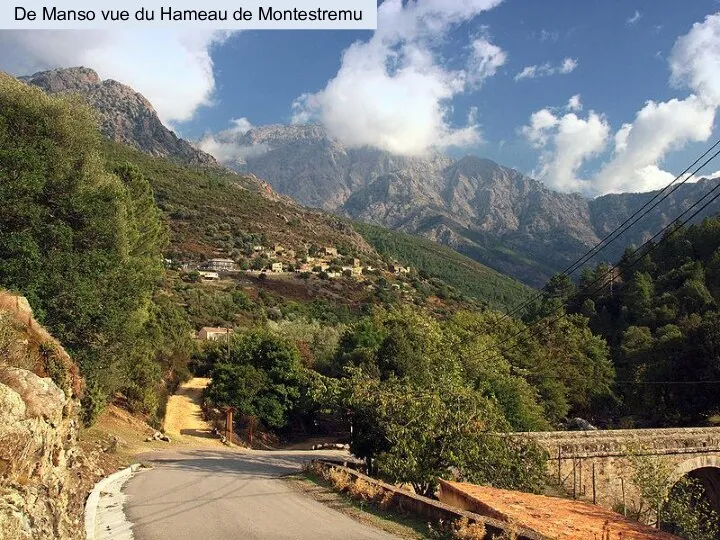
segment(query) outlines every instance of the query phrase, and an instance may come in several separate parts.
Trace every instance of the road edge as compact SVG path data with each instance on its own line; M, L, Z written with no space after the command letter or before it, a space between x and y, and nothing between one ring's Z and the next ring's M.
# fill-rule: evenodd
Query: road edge
M142 466L138 463L135 464L114 473L104 478L97 482L91 491L85 503L84 524L86 540L99 540L95 533L99 503L101 493L106 486L121 479L128 480Z

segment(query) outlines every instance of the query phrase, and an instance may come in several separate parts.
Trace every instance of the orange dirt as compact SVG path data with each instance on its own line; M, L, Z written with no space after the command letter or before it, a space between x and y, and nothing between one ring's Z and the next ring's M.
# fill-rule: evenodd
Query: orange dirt
M559 540L679 540L678 537L630 520L624 516L598 506L578 501L530 494L463 483L441 481L440 501L483 515L510 522L530 528L545 536Z
M211 425L204 420L201 407L203 390L209 385L210 379L204 378L194 378L182 385L174 395L169 398L167 405L164 427L166 434L179 444L197 447L221 447L226 448L217 437L213 435Z

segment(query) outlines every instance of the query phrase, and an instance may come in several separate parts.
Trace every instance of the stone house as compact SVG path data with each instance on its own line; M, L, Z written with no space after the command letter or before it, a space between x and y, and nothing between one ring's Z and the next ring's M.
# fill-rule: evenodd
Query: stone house
M236 266L234 261L230 259L225 259L217 258L215 259L210 259L205 263L204 268L208 270L217 272L228 271L232 271L236 269Z
M200 340L208 341L220 339L231 334L232 330L228 328L222 328L204 327L197 333L197 338Z

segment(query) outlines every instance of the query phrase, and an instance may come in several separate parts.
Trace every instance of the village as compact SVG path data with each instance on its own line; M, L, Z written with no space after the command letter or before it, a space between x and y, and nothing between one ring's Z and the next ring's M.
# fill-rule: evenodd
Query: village
M343 255L336 246L317 247L313 246L294 249L277 244L267 247L259 244L253 246L251 254L234 260L229 258L212 258L200 263L185 263L178 265L188 280L211 284L227 279L233 279L243 275L263 280L272 279L313 279L324 280L351 279L359 283L368 282L367 288L371 290L375 289L374 278L385 276L407 277L413 273L413 268L396 263L389 264L383 269L365 264L358 257ZM224 327L203 327L193 336L199 340L204 341L221 339L230 335L234 330ZM394 283L389 287L399 290L403 289L402 283ZM165 264L171 266L175 264L171 259L165 259Z
M221 279L224 274L235 274L243 271L246 275L264 276L296 275L303 278L314 276L323 279L333 279L344 277L362 280L363 276L383 273L380 269L362 263L359 258L340 254L337 247L329 246L318 248L313 247L296 250L276 244L270 247L259 245L253 246L253 253L249 256L236 260L225 258L213 258L198 264L185 263L180 268L187 272L197 272L203 281L216 281ZM408 275L413 271L411 267L394 263L387 266L387 273L394 275ZM173 263L169 259L165 263Z

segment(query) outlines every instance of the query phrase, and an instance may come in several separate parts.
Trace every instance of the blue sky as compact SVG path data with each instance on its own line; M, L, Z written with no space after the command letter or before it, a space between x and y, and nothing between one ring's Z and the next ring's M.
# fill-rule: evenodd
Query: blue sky
M19 74L43 68L82 64L95 68L102 76L126 82L146 95L156 106L162 118L184 136L194 140L214 132L227 145L250 124L318 122L349 145L373 144L400 153L419 154L438 148L453 155L477 154L534 175L556 189L593 195L616 191L637 191L660 187L702 152L717 136L715 114L720 102L720 14L720 3L714 0L679 2L675 0L544 0L418 0L414 2L387 0L380 7L379 32L277 31L219 34L178 32L118 33L89 41L86 34L66 32L0 33L0 67ZM720 164L708 166L708 172L720 170Z

